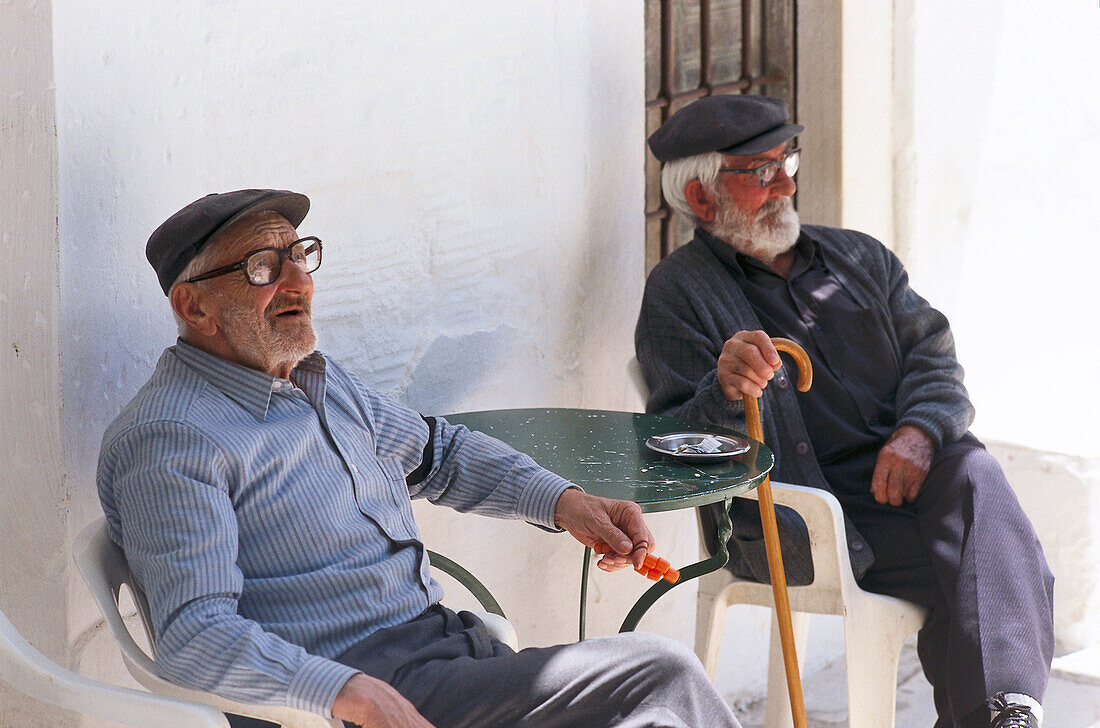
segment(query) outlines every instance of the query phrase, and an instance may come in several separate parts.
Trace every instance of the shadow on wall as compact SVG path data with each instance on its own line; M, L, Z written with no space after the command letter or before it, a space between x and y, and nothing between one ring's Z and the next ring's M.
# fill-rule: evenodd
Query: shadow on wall
M485 408L496 406L513 406L511 399L521 395L525 382L516 380L507 371L516 368L526 368L523 356L517 356L523 347L519 344L520 332L512 326L502 325L491 330L474 332L456 336L439 336L433 340L410 373L406 390L402 399L411 407L425 413L449 413L468 407ZM487 385L492 385L491 390L486 391Z
M81 127L70 132L62 160L61 191L63 206L59 215L61 290L60 298L62 395L64 404L63 429L69 481L76 483L92 483L101 437L108 424L150 376L164 347L172 344L177 333L167 303L144 256L150 203L129 190L113 156L102 152L97 130ZM95 497L77 486L81 499ZM125 130L115 129L110 134L122 134Z

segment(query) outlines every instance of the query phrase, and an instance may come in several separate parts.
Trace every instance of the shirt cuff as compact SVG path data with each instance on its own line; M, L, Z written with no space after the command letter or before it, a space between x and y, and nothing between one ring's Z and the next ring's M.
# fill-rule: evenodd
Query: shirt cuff
M566 489L577 486L569 481L547 470L540 470L534 474L524 487L517 506L517 513L530 523L555 531L560 531L553 520L559 497Z
M322 715L327 718L332 718L331 709L337 695L347 680L360 671L348 666L321 657L310 655L302 667L295 675L287 689L287 706Z

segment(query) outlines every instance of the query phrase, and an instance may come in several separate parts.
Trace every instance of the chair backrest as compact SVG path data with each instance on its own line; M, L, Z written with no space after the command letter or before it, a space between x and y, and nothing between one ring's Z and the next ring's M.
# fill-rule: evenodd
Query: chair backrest
M124 585L131 591L150 645L154 644L148 605L143 592L134 581L123 551L110 540L105 519L99 519L88 526L78 536L74 545L74 555L79 568L121 650L124 663L134 679L153 693L205 704L223 711L267 720L289 728L333 728L339 721L330 721L318 715L283 706L260 706L237 702L207 692L181 687L162 678L157 674L153 660L134 640L119 610L119 592Z
M212 694L180 687L159 677L152 659L134 640L119 610L119 594L124 585L131 592L150 646L155 646L148 604L143 592L135 582L124 553L109 537L105 518L88 525L78 536L74 545L74 555L79 568L121 650L124 663L135 680L154 693L207 704L228 712L255 717L277 723L288 728L327 728L338 723L294 708L275 706L255 706L225 699ZM430 551L433 566L451 575L474 594L490 613L479 614L493 636L516 650L519 646L515 631L488 590L470 573L454 562Z
M223 714L211 707L153 695L88 679L70 671L51 661L24 639L7 617L0 611L0 681L33 698L69 710L141 728L161 728L166 725L181 728L227 728L228 724Z
M130 591L147 639L155 655L155 648L148 604L144 593L134 580L123 551L109 538L106 519L99 519L80 532L74 544L74 556L80 571L123 654L124 661L133 676L144 684L138 673L156 676L153 659L133 638L119 609L119 595L124 586Z
M636 357L632 357L627 365L627 370L628 376L636 392L644 403L648 400L649 392L649 388L647 384L640 364Z

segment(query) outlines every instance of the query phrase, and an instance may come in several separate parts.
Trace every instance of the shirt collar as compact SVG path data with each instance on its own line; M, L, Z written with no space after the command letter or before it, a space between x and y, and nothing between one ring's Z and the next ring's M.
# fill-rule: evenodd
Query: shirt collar
M265 421L273 392L284 387L286 380L274 377L266 373L236 364L202 350L178 339L176 345L170 349L181 361L218 390L236 402L260 421ZM325 357L318 351L314 351L297 365L290 375L303 386L311 400L324 396L324 376L326 365Z
M774 274L761 262L737 251L729 244L697 226L694 232L696 239L700 241L728 268L737 275L746 276L746 267ZM787 278L792 279L809 268L814 259L819 253L818 242L802 228L794 248L796 257Z

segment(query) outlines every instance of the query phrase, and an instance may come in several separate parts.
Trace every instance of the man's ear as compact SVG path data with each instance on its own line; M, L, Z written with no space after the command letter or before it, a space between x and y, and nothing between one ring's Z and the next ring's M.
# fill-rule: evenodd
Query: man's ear
M692 179L685 187L685 195L689 205L700 222L708 223L714 221L716 214L716 206L713 198L704 188L701 182L697 179Z
M187 325L190 330L205 336L213 336L217 330L216 310L210 295L199 286L193 283L180 283L171 290L170 301L173 309Z

